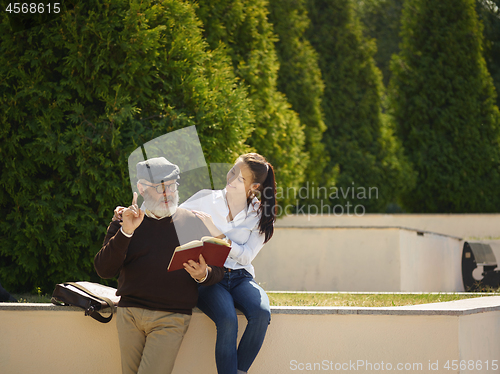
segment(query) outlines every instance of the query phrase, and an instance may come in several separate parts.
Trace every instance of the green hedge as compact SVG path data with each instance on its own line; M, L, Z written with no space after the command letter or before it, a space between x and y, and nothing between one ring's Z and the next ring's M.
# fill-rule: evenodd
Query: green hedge
M51 291L55 283L71 280L96 279L92 263L93 257L100 247L115 205L129 202L131 193L128 178L127 157L138 145L173 130L196 124L207 162L233 162L236 155L247 150L245 142L253 127L252 108L245 89L237 84L230 61L221 50L209 51L201 33L201 25L191 5L182 1L91 0L82 2L53 21L16 33L11 32L6 14L2 15L0 29L0 280L9 291L28 291L40 286L45 293Z
M268 159L275 167L277 184L281 187L298 187L304 178L304 171L309 161L308 155L304 150L305 135L297 113L293 111L285 95L277 90L277 84L279 64L274 44L277 39L267 18L268 13L266 0L198 0L197 15L202 19L205 37L212 48L225 47L232 61L235 73L241 80L244 86L248 88L249 95L255 110L255 129L247 143ZM282 203L288 202L283 198Z
M384 86L388 86L391 74L390 67L391 56L399 52L399 45L401 39L399 35L402 9L405 0L364 0L358 2L359 5L358 10L361 21L364 27L364 32L367 38L374 39L376 46L376 51L374 55L375 61L383 76L383 80Z
M490 0L486 1L482 0L476 0L476 8L478 16L484 27L483 33L484 37L483 53L486 61L488 70L492 77L497 94L500 88L500 0ZM500 97L497 95L496 105L500 106Z
M383 116L381 111L383 90L380 71L376 67L373 57L375 50L373 41L368 40L363 36L362 29L353 0L308 0L308 10L312 25L308 30L308 37L319 56L319 62L325 87L322 103L325 123L327 127L323 137L331 162L328 168L337 167L336 190L329 192L330 203L337 213L353 213L353 208L359 205L358 214L365 212L385 212L391 204L397 204L402 191L413 186L415 178L410 166L404 156L400 145L393 133L393 129L389 118Z
M269 21L273 26L278 39L275 44L280 67L278 74L278 89L285 94L292 107L299 115L301 122L304 126L305 142L305 150L309 156L310 162L304 173L305 179L303 186L321 186L328 187L335 184L335 173L331 170L325 169L330 160L322 140L326 127L323 118L321 105L324 87L319 66L318 55L306 37L306 29L311 25L307 13L305 0L274 0L269 2ZM303 203L320 205L320 199L314 198L309 193L309 198L303 199Z
M397 123L397 132L402 141L406 152L418 173L418 179L415 189L404 195L404 205L413 212L426 213L475 213L498 212L500 208L500 197L498 193L500 185L499 111L495 104L496 93L482 54L482 28L477 17L474 0L408 0L403 10L401 52L392 60L391 100L393 113Z

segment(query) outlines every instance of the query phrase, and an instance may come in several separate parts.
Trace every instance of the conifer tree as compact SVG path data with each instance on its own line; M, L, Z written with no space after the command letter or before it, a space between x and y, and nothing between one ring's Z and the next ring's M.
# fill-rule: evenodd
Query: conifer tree
M400 35L399 37L401 16L404 0L357 0L358 5L358 10L365 34L369 38L374 39L377 47L374 56L375 61L382 74L384 86L387 87L390 80L391 71L390 70L390 63L392 55L399 52Z
M403 156L401 148L393 133L391 123L383 118L381 111L381 101L383 90L380 71L376 68L373 57L375 51L373 41L365 40L352 0L308 0L308 8L311 25L308 31L308 38L318 53L325 89L322 103L327 129L324 135L324 141L331 160L330 168L337 165L339 172L336 183L337 190L331 194L331 203L340 214L350 208L351 215L353 207L361 205L357 213L368 212L384 212L390 203L398 203L399 194L414 182L414 177L410 167Z
M277 84L279 64L274 44L277 40L273 32L272 26L267 19L268 12L266 0L198 0L197 14L204 24L204 34L212 49L224 45L232 61L235 73L247 89L254 108L255 120L255 128L247 143L266 157L275 167L278 186L285 189L289 187L298 187L304 178L304 171L309 161L308 155L304 150L304 131L297 113L290 109L290 105L285 95L277 90ZM283 204L292 200L282 199Z
M301 122L304 126L305 140L305 150L309 154L310 162L305 172L305 182L304 186L308 188L325 187L333 185L335 173L325 168L329 161L324 145L321 140L326 127L322 118L321 101L324 88L318 63L318 56L305 36L306 30L310 23L307 13L305 0L274 0L269 2L269 20L273 25L274 31L277 36L278 40L275 44L280 66L278 74L278 89L285 94L292 107L299 115ZM311 192L305 202L312 204L319 204L320 199L312 197Z
M201 33L200 23L191 5L179 0L99 0L81 2L52 21L14 33L10 28L6 13L2 13L0 27L0 168L0 279L8 290L29 290L40 286L43 292L50 292L58 282L96 278L92 263L95 253L99 250L114 208L117 204L124 205L131 200L127 158L137 146L173 130L195 124L208 162L232 162L237 154L246 151L245 141L254 125L250 105L244 88L237 85L230 60L219 50L209 51Z
M414 190L404 196L404 205L413 212L446 213L498 212L500 208L500 197L498 193L500 185L499 111L495 104L496 94L482 54L482 30L476 14L474 0L443 0L438 2L429 0L408 0L403 10L401 52L392 62L391 103L399 137L403 140L404 149L418 173L418 181Z
M484 27L483 36L484 34L484 55L488 70L492 78L497 94L497 98L496 102L497 108L500 104L500 98L498 94L500 87L500 0L477 0L476 5L478 16Z

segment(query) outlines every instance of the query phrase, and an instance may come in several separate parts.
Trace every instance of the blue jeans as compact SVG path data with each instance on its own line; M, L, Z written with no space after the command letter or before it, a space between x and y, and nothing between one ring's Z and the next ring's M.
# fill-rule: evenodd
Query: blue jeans
M198 307L210 318L215 322L217 330L217 337L215 350L216 362L218 374L236 374L238 370L247 372L257 355L262 345L271 318L269 300L265 292L254 280L252 276L245 269L228 271L220 282L211 286L199 286L199 294ZM247 326L237 349L237 336L238 322L235 307L239 309L247 318Z

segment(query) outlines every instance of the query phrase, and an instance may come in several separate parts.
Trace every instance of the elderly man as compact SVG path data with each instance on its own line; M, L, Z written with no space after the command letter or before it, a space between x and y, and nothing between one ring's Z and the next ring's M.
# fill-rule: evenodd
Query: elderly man
M162 157L147 160L137 164L138 191L144 198L144 203L140 210L137 204L137 195L135 192L132 205L121 212L122 221L112 221L108 228L103 246L95 257L94 263L97 273L103 278L111 278L119 275L117 295L122 297L118 305L117 322L123 373L171 373L179 347L190 322L192 309L197 304L198 284L211 285L221 280L225 269L207 266L201 255L199 262L189 261L184 270L167 272L167 267L176 247L180 245L176 229L182 228L184 232L189 232L190 237L183 236L184 241L199 239L209 233L202 221L189 211L177 207L179 168Z

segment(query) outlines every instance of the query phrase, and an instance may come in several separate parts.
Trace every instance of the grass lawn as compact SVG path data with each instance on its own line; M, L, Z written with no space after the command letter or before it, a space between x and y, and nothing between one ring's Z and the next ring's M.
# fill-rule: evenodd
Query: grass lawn
M340 306L363 307L382 307L412 305L442 302L478 297L493 296L500 295L498 292L471 293L424 293L420 294L388 293L317 293L283 292L268 292L271 306ZM12 294L18 301L24 303L50 303L51 296L38 294Z
M479 294L477 293L429 293L415 294L393 293L309 293L267 292L272 306L339 306L362 307L383 307L413 305L431 303L443 302L477 297L494 296L500 295L500 293L487 292Z

